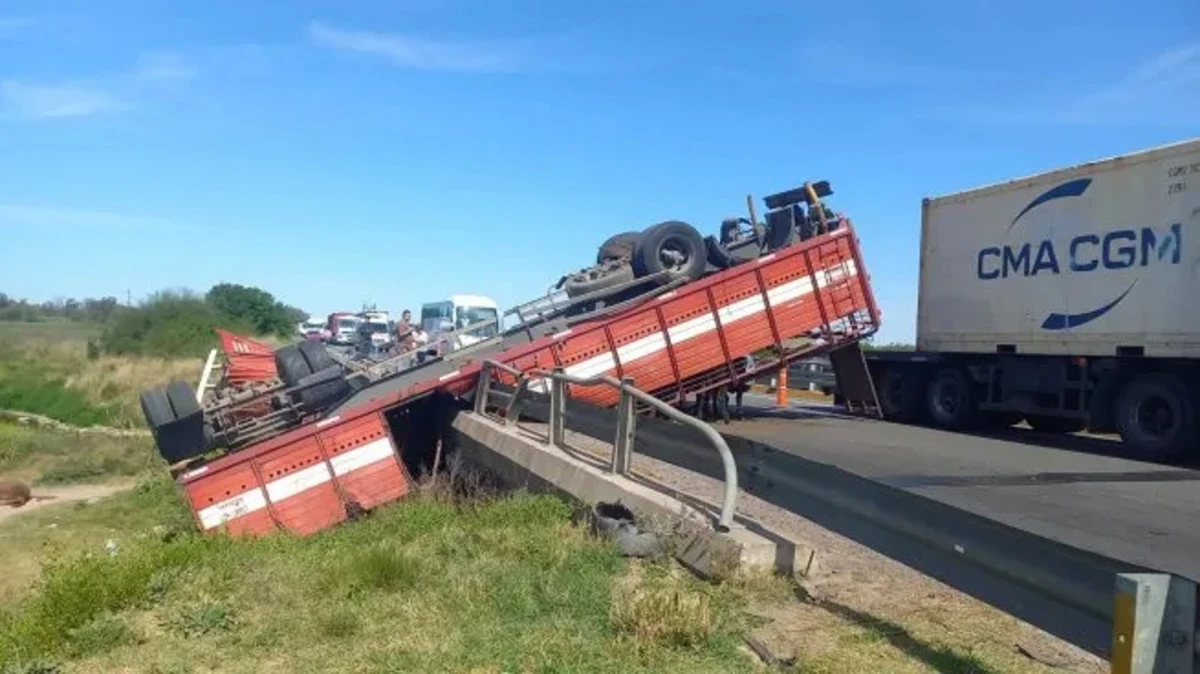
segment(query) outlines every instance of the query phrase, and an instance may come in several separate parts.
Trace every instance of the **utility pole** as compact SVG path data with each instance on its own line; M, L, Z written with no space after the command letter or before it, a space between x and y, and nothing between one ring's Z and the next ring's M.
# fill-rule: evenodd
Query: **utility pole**
M127 288L127 301L126 306L131 308L132 304L131 295L131 290Z

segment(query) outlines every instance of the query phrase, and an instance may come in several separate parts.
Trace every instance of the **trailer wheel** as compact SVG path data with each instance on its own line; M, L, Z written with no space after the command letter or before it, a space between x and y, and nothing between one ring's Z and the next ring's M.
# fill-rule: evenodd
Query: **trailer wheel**
M977 398L973 384L962 369L948 368L938 371L930 382L926 391L926 406L930 419L938 426L951 429L960 429L967 428L974 424L978 417Z
M1194 449L1197 439L1196 403L1193 391L1175 376L1158 373L1140 375L1128 382L1117 397L1115 414L1118 430L1125 444L1142 457L1158 460L1178 458Z
M338 365L329 352L326 346L319 342L312 342L306 341L299 344L298 348L309 368L313 372L319 372Z
M919 418L922 410L924 378L916 368L890 367L884 366L880 375L877 390L878 400L885 419L911 423Z
M633 270L638 278L670 270L672 278L698 279L704 274L707 263L707 253L703 238L695 228L685 222L677 221L667 221L650 227L646 229L636 247L632 260Z
M156 431L161 427L171 423L175 420L170 401L165 390L160 387L143 391L140 396L140 404L148 426L152 431Z
M180 380L176 380L169 383L166 388L166 393L174 413L174 418L179 420L186 419L194 415L201 414L202 410L197 400L195 389L187 382Z
M292 344L280 348L275 353L275 359L278 375L287 387L296 386L303 378L312 374L312 370L297 345Z
M1084 430L1086 426L1084 420L1076 418L1041 415L1027 415L1026 420L1033 430L1044 433L1063 434L1075 433Z
M596 264L602 264L609 261L623 259L631 259L642 235L640 232L624 232L615 235L604 241L599 248L596 260Z
M563 289L569 297L573 298L593 293L631 281L635 278L633 270L628 263L614 260L573 274L566 278L562 285Z

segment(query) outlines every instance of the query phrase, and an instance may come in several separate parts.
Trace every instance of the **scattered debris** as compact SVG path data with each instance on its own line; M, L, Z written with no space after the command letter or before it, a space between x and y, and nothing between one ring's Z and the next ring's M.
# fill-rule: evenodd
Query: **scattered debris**
M597 502L591 511L590 528L593 534L614 540L623 555L631 557L644 557L649 558L661 556L664 552L663 547L658 537L654 533L640 531L635 521L635 517L631 510L619 502L615 503Z

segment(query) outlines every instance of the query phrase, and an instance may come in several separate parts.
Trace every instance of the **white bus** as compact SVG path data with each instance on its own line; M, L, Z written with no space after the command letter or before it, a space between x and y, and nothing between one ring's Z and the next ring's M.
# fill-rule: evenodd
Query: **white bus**
M428 343L432 344L441 337L452 337L439 350L439 355L475 344L498 336L500 332L500 320L497 302L487 296L464 295L451 295L448 299L423 304L421 308L420 327L428 335ZM465 332L462 331L469 326L479 326Z

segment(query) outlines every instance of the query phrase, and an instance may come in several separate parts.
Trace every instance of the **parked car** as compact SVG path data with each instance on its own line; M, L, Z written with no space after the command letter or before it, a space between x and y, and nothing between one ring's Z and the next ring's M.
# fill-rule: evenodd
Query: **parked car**
M803 390L818 391L827 396L835 395L837 391L837 380L830 361L825 357L799 360L788 367L788 388L795 390Z
M298 333L301 338L311 341L326 341L329 337L329 333L324 322L310 318L298 325Z
M357 329L356 349L360 355L370 357L384 355L389 353L394 342L394 333L388 321L367 320L360 323Z

